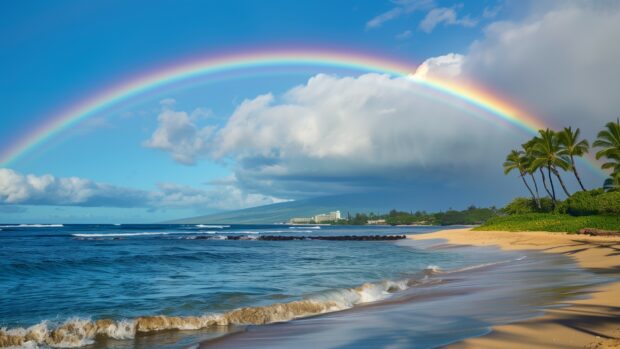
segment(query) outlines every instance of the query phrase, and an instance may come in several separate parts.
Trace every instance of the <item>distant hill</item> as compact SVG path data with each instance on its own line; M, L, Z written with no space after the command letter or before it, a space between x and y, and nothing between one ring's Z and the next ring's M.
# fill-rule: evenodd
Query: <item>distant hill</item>
M169 223L192 224L217 223L236 223L240 224L249 223L263 223L267 224L272 223L285 222L294 217L307 217L331 211L340 210L343 215L346 215L348 209L352 215L357 212L366 212L370 208L355 205L346 197L338 196L309 199L275 204L245 209L182 219L173 221Z
M232 223L244 224L245 223L268 224L288 221L291 217L308 217L331 211L340 210L343 217L346 217L347 213L351 214L372 212L377 213L387 213L391 208L409 212L418 210L437 211L448 209L451 205L446 203L445 199L430 195L422 195L421 193L383 192L374 193L350 194L315 198L275 204L239 210L181 219L168 222L183 224ZM454 208L465 208L473 202L463 202Z

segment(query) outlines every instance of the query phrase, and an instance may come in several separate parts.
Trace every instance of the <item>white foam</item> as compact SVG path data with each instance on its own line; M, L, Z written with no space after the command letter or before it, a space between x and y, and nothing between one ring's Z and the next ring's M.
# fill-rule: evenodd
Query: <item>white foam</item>
M105 233L85 234L81 233L71 234L72 236L77 237L114 237L137 236L147 236L168 235L172 233L168 232L139 232L137 233Z
M213 234L218 233L215 231L181 231L177 232L146 232L124 233L81 233L71 234L72 236L77 237L87 238L106 237L120 237L143 236L163 236L167 235L190 234L202 234L200 233L209 234Z
M105 333L107 336L116 339L133 339L135 334L135 320L121 320L106 328Z
M291 226L293 227L289 227L289 229L309 229L318 230L322 228L319 226Z
M57 227L64 227L64 225L62 224L20 224L18 225L1 225L0 227L5 228L38 228Z
M197 224L196 227L199 228L215 229L219 229L230 228L230 225L213 225Z

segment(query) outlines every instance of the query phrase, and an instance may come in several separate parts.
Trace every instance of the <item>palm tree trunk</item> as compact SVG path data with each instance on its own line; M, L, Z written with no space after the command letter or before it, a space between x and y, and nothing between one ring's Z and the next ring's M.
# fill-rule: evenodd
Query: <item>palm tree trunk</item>
M529 185L526 180L523 172L522 171L520 176L523 182L530 193L533 199L539 206L538 201L534 193Z
M537 182L533 173L529 173L532 180L534 184L536 195L536 201L539 209L540 208L541 208L540 198L538 186L537 187Z
M586 190L577 171L575 163L573 156L571 156L571 159L573 172L582 190L582 191L586 191Z
M560 183L563 190L567 197L570 197L570 193L568 191L559 173L556 168L552 168L553 172L558 179Z
M539 168L539 171L541 175L544 188L550 198L553 198L553 196L547 185L546 180L543 169L541 168Z
M551 166L549 165L547 165L549 179L552 193L552 200L555 208L556 199L555 190L552 178L551 170Z

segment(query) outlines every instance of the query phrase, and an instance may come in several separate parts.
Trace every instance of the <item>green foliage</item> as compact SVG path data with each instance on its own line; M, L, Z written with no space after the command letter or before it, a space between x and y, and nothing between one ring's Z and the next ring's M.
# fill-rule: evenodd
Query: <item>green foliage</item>
M620 173L617 174L607 179L604 181L603 189L607 191L616 191L620 190Z
M353 216L349 222L349 224L354 225L365 225L367 222L369 218L368 219L368 215L361 213L357 213L354 217Z
M537 213L515 215L499 216L491 218L484 224L478 227L473 230L486 231L542 231L575 233L584 228L592 228L616 231L620 230L620 216L606 216L602 215L594 216L582 216L576 217L563 214Z
M540 198L541 208L538 208L535 201L530 198L519 197L514 199L501 210L504 213L511 215L515 214L538 213L548 213L553 212L553 201L549 198Z
M496 208L478 208L474 206L470 206L464 211L451 210L444 212L432 213L428 213L424 211L410 212L398 211L393 209L387 214L383 215L379 215L372 213L359 213L347 220L345 219L327 223L339 225L362 225L367 224L368 220L378 220L382 219L386 221L386 224L393 225L412 225L416 224L423 225L471 225L480 224L497 214Z
M616 191L605 192L601 189L594 190L583 192L578 192L574 194L565 201L563 209L569 214L575 216L598 215L620 215L620 192Z
M439 225L470 225L481 224L497 214L496 210L492 208L477 208L474 206L470 206L467 210L459 211L451 210L434 214L434 224Z
M612 178L620 175L620 119L615 122L606 123L606 129L598 133L597 139L592 145L603 149L596 153L596 158L599 159L604 158L608 161L601 166L605 169L613 169Z

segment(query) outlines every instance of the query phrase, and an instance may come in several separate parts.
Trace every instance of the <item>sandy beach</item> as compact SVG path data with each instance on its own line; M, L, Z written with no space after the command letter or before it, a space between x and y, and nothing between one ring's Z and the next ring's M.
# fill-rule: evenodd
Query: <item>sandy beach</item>
M593 289L586 299L563 302L569 306L547 310L543 316L512 324L493 327L492 332L482 337L472 338L447 346L451 349L518 348L620 348L620 281ZM413 239L446 239L450 244L484 246L497 246L505 250L535 250L547 253L555 253L570 256L583 268L596 273L603 273L611 276L620 275L620 237L594 237L583 235L541 232L483 232L466 229L440 231L428 234L409 236Z

